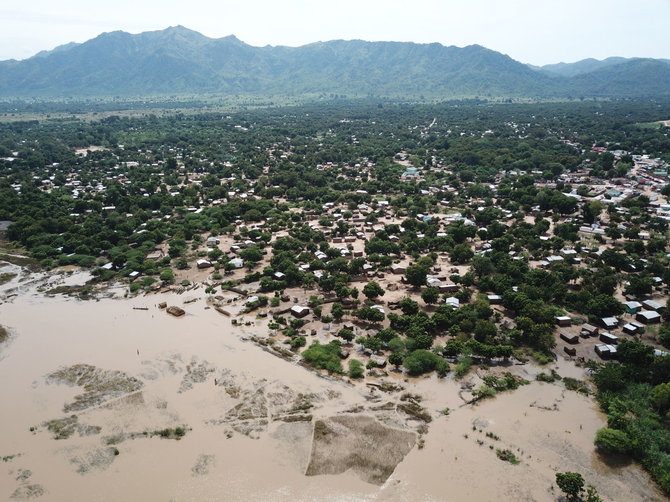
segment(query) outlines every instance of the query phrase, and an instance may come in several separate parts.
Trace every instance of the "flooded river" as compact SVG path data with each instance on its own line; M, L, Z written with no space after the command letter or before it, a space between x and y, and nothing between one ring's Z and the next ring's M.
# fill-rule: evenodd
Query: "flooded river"
M465 405L460 393L465 382L478 379L474 373L460 382L432 377L408 382L393 374L386 379L424 397L421 403L433 418L426 426L398 412L399 392L386 394L360 383L355 385L323 377L272 354L247 339L252 336L267 337L267 320L256 319L254 325L234 327L229 318L209 308L203 291L123 298L123 289L115 290L116 297L85 301L61 296L45 297L46 282L75 285L87 279L84 273L68 277L28 276L17 271L17 277L1 288L0 323L10 331L10 339L0 347L0 500L89 501L371 501L558 500L552 485L556 471L579 471L607 500L636 501L664 500L637 466L609 467L593 452L593 434L605 423L592 400L558 385L535 382L473 406ZM366 481L365 469L382 458L352 463L353 448L375 450L374 437L406 441L391 475L381 485ZM314 473L314 423L326 424L344 438L337 456L341 474ZM186 315L176 319L157 307L163 301L186 309ZM517 466L496 458L496 449L511 449L521 462ZM581 370L562 361L557 369L562 375L581 375ZM378 436L370 432L370 417L384 428ZM515 371L533 376L537 369L519 366ZM319 463L327 466L332 451L320 454ZM355 419L330 419L339 416L363 417L357 430ZM354 446L346 438L361 438Z

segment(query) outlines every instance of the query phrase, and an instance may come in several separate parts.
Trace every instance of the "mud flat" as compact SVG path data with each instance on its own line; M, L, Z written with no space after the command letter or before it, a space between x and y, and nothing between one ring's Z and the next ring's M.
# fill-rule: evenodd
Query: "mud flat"
M451 411L449 415L432 423L423 450L414 449L396 469L390 481L399 493L414 494L419 500L478 501L515 500L544 501L558 501L560 489L551 489L556 472L579 471L589 483L595 485L605 501L650 501L666 500L643 471L634 465L610 467L594 452L593 441L596 430L604 425L604 420L591 399L576 392L567 390L560 384L533 382L514 391L501 393L494 398L481 401L475 406L463 406ZM497 450L509 450L520 460L517 465L503 461L495 454Z
M256 319L254 324L238 326L208 306L203 288L190 292L201 300L170 293L123 299L123 289L111 290L105 297L86 301L60 295L49 297L37 292L55 285L79 286L77 275L13 279L1 290L0 319L13 336L0 350L1 411L0 446L0 500L67 501L71 500L220 501L368 501L557 500L556 488L551 489L556 471L579 471L609 501L664 501L644 472L634 465L609 466L593 451L593 436L606 423L590 398L566 389L560 381L552 384L533 382L537 368L522 365L512 370L532 383L470 406L463 402L464 389L479 385L482 379L474 371L461 381L431 377L406 381L398 374L355 384L319 376L306 368L265 351L250 339L268 337L267 321ZM554 367L564 376L583 377L582 370L562 361ZM157 307L163 302L185 309L185 315L175 319ZM519 459L517 466L499 459L495 450L509 450Z
M314 425L314 436L310 462L305 475L312 476L323 474L341 474L351 469L364 480L370 483L381 485L386 481L396 467L416 443L416 434L409 432L390 428L381 424L371 417L343 415L316 421Z

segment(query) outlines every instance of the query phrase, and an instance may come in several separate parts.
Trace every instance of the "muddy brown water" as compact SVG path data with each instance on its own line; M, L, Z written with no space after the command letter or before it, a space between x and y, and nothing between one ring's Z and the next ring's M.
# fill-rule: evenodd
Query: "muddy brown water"
M84 274L56 278L45 276L4 286L0 322L11 331L11 340L0 348L0 500L33 496L44 501L107 501L130 500L159 501L368 501L557 500L551 488L556 471L580 471L606 500L637 501L664 500L644 472L634 465L609 468L594 452L592 442L595 431L605 423L592 400L553 384L533 383L474 406L465 406L458 392L465 381L478 382L475 372L460 382L432 377L406 382L399 375L389 377L425 399L420 403L433 415L421 449L415 445L380 487L366 482L350 470L341 474L305 476L312 448L312 423L357 408L370 409L371 391L362 384L353 385L320 377L309 370L268 353L244 338L267 335L266 321L257 320L254 326L232 327L230 319L207 308L203 290L182 295L166 294L123 299L123 289L112 290L118 297L87 301L59 296L46 297L35 289L46 281L74 285L86 279ZM129 395L109 394L109 399L72 414L62 411L87 389L52 381L46 377L57 370L83 364L137 378L143 386ZM44 422L74 415L81 426L67 439L55 440ZM393 410L374 416L388 427L406 427L407 420ZM188 430L179 441L143 434L182 426ZM156 307L162 300L185 309L187 315L176 319ZM518 466L497 459L495 449L510 449L520 459ZM580 369L561 361L557 367L560 374L584 377ZM293 414L312 415L313 422L276 420ZM524 366L515 370L531 379L538 369ZM384 403L389 397L376 391L375 404ZM229 412L241 402L252 405ZM184 303L200 294L199 301ZM439 412L448 406L448 416Z

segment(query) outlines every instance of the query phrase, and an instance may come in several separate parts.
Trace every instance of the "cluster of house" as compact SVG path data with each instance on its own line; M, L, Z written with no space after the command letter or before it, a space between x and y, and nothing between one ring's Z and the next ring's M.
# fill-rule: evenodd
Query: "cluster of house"
M662 304L654 300L645 300L641 302L635 301L623 302L627 313L635 320L621 320L616 317L604 317L599 320L601 327L585 324L581 325L579 334L563 331L559 332L559 337L568 344L563 349L570 356L578 355L574 346L579 343L580 338L586 339L597 336L601 343L595 345L594 350L597 355L604 359L617 359L617 348L620 338L615 332L620 328L622 333L628 335L636 335L642 333L646 325L662 322L662 313L666 307ZM567 327L572 325L572 318L568 316L558 316L555 320L558 327ZM666 352L655 349L656 355L667 355Z

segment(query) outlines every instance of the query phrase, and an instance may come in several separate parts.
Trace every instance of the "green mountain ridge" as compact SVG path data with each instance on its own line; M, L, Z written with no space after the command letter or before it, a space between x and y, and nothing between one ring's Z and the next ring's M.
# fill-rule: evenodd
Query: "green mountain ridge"
M551 64L540 66L531 66L532 68L543 72L550 75L556 75L566 77L572 77L598 70L607 67L631 62L642 59L651 59L649 58L634 58L611 57L601 60L590 58L571 63L562 63ZM670 65L670 59L656 59L655 61L663 62Z
M190 94L284 96L326 95L335 94L356 97L448 98L469 97L516 97L553 98L601 96L614 97L670 95L670 65L658 60L629 60L609 65L595 65L593 71L580 71L569 77L525 65L505 55L478 45L460 47L404 42L368 42L360 40L318 42L298 47L274 46L256 47L248 45L233 36L214 39L180 26L134 35L120 31L104 33L82 44L66 44L49 51L43 51L24 61L0 61L0 98L30 98L181 95Z

